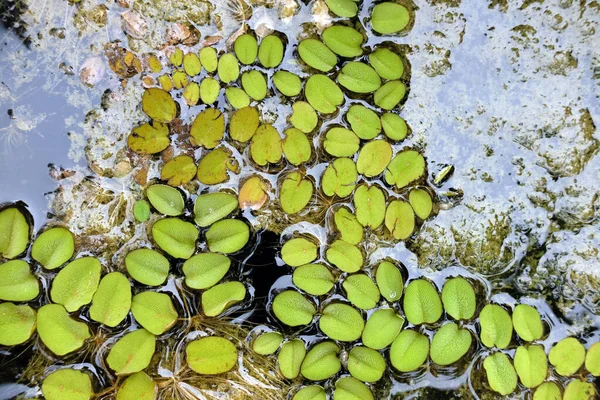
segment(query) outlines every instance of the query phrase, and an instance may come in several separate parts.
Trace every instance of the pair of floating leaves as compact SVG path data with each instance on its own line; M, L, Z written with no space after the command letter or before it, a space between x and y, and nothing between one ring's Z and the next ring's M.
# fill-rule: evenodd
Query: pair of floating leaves
M389 302L394 302L399 300L403 291L403 279L400 270L395 265L388 261L382 261L377 268L376 275L375 277L377 285L382 296Z
M522 384L528 388L534 388L543 383L547 376L548 364L544 348L538 345L518 346L514 358L514 366L517 373Z
M252 139L252 142L250 146L250 153L253 160L260 166L264 166L270 163L278 163L282 156L282 152L281 139L278 131L270 124L260 125L256 131Z
M416 370L423 365L429 353L429 339L424 335L415 331L407 329L400 332L390 347L390 360L395 369L401 372L408 372Z
M338 78L340 85L353 92L358 93L370 93L376 91L381 85L381 79L375 70L370 66L361 62L353 62L346 63L339 73Z
M186 285L194 289L206 289L211 287L218 283L226 274L229 270L231 263L230 259L222 254L212 253L201 253L193 256L184 263L182 269L186 279Z
M350 195L354 190L358 176L356 166L352 160L348 158L338 158L328 165L323 174L321 182L321 187L325 195L330 196L336 195L340 197L345 197Z
M324 150L329 154L335 157L351 157L358 151L360 144L360 140L353 131L340 127L333 127L327 131L323 145Z
M298 213L304 209L312 198L313 192L313 185L311 181L305 178L302 173L298 171L295 171L288 174L284 179L279 192L279 200L281 207L286 214L294 214Z
M334 113L344 100L344 96L340 88L328 76L317 74L309 77L305 86L305 95L308 102L313 108L321 113L326 114Z
M424 279L417 279L410 282L407 286L404 298L403 306L407 320L411 323L415 325L426 323L429 324L436 322L442 316L442 304L436 289L431 282Z
M15 207L10 207L0 211L0 256L4 258L10 259L14 258L22 253L26 250L29 241L30 233L30 228L24 215Z
M336 65L338 60L336 54L331 51L325 44L318 40L314 39L305 39L300 42L297 49L300 57L307 65L323 72L330 72Z
M294 379L299 375L301 366L306 354L306 349L303 341L299 339L292 339L282 345L281 349L278 355L278 364L279 370L284 377L288 379Z
M357 272L362 267L364 260L362 252L357 247L342 240L337 240L329 246L326 252L326 257L329 262L341 270L350 273Z
M298 76L294 74L287 71L280 70L274 74L272 79L275 86L284 96L290 97L297 96L302 90L302 82Z
M586 351L584 347L576 338L568 337L555 344L549 353L548 358L550 362L554 367L556 372L560 375L565 376L569 376L575 374L581 367L584 364Z
M481 328L480 337L483 344L488 347L497 347L501 349L508 347L512 338L513 326L511 318L509 314L505 309L498 305L492 304L487 304L481 311L479 317L480 326Z
M282 40L278 36L274 35L268 35L261 40L260 46L258 50L258 58L261 64L266 68L275 68L282 62L284 54L284 46Z
M301 294L293 290L286 290L275 296L272 306L273 312L279 321L286 325L294 327L297 326L308 325L312 320L316 312L314 305Z
M148 367L155 352L156 340L155 336L145 329L138 329L121 336L112 347L106 359L108 366L118 375L127 375L133 373L139 372Z
M32 308L26 305L16 305L10 302L0 303L0 346L12 346L24 343L29 339L35 330L36 322L36 313Z
M110 327L114 327L121 323L126 317L131 307L132 298L130 282L121 272L112 272L103 277L96 291L93 296L91 305L89 311L91 319Z
M361 337L365 324L362 315L354 307L341 303L332 303L325 307L319 320L319 327L321 331L331 339L347 342L351 342L356 340Z
M465 279L461 277L457 277L449 280L445 283L442 289L442 300L444 308L451 317L457 320L469 320L474 316L476 308L476 299L474 290L470 283Z
M187 345L186 350L187 362L191 369L200 374L207 375L215 375L227 372L237 364L238 352L234 344L230 341L224 338L215 336L209 336L198 339L191 342Z
M146 193L148 199L154 208L163 215L172 216L177 216L182 214L185 206L185 202L183 197L179 190L167 185L156 184L147 188Z
M385 226L396 240L406 240L411 236L415 228L415 217L414 212L410 204L401 200L394 200L388 205L385 216Z
M405 96L406 92L406 86L401 81L395 80L393 81L389 81L384 84L375 92L373 100L376 105L385 110L391 110L396 107Z
M379 302L380 296L379 290L371 278L365 274L352 274L345 279L342 285L348 299L355 307L367 310L376 307L377 303Z
M388 80L396 80L401 78L404 72L404 65L401 58L394 52L385 48L378 48L368 56L369 62L371 66L381 78Z
M543 334L543 326L539 312L531 306L524 304L519 304L514 309L512 317L513 325L516 332L524 341L532 341L540 339Z
M243 73L241 78L242 86L244 90L253 100L260 101L264 99L267 94L267 83L266 79L262 73L256 70L251 70Z
M362 341L365 346L377 350L384 349L392 343L400 332L405 320L392 309L377 309L369 316L362 334Z
M375 350L362 346L356 346L349 351L348 362L348 370L353 377L364 382L375 382L381 379L386 367L386 363L382 355Z
M248 225L243 221L235 219L227 219L225 220L217 221L210 227L206 233L206 239L210 251L228 254L236 252L240 250L245 246L249 239L250 233Z
M127 254L125 261L125 265L128 272L135 280L145 285L153 286L157 286L162 284L166 281L170 267L169 262L163 255L154 250L142 248L134 250Z
M353 400L357 399L366 400L374 400L373 395L369 387L357 379L353 377L343 377L336 381L334 393L333 398L336 400Z
M467 329L459 328L457 324L451 322L444 325L436 332L432 340L430 353L432 361L437 364L443 366L449 365L454 363L463 357L471 347L472 339L471 333Z
M98 287L100 279L101 265L97 258L91 257L82 257L71 262L60 271L53 280L50 295L53 302L63 305L67 311L72 312L76 311L82 306L90 303L94 294Z
M382 34L390 34L398 32L404 29L409 24L410 16L407 8L397 3L389 2L378 3L373 9L371 16L371 24L375 32Z
M131 310L135 319L141 326L154 335L161 335L172 327L177 322L178 314L173 305L171 298L167 294L149 291L136 294L133 298L131 305Z
M400 141L406 138L408 131L408 127L406 121L398 115L390 112L381 115L381 120L382 128L386 136L390 139L396 141Z
M92 382L90 377L87 373L69 368L65 368L54 371L45 378L41 386L43 396L47 400L88 400L92 398L93 394Z
M341 368L341 363L339 357L340 348L335 342L327 340L314 345L308 352L301 365L301 373L304 378L314 381L318 381L327 379L339 372Z
M32 300L38 296L40 289L40 285L37 279L31 272L29 264L22 260L12 260L0 265L0 300L21 302L22 301L28 301Z
M292 277L294 285L312 295L323 295L329 293L335 284L335 278L329 269L325 266L321 264L306 264L301 266L300 266L294 270Z
M213 150L202 157L198 165L197 177L200 182L209 185L213 185L227 181L228 177L228 170L238 174L240 170L239 164L232 155L231 151L223 147L220 147Z
M505 396L512 393L517 388L517 374L508 356L503 353L498 352L488 356L485 359L483 365L486 372L488 383L493 391Z
M234 194L223 192L216 192L207 194L199 195L196 200L194 206L194 220L197 225L201 227L207 227L231 214L235 210L238 208L238 200Z
M154 223L152 227L152 235L154 240L159 247L173 257L177 258L188 259L194 253L198 236L197 228L192 223L175 218L164 218Z
M322 40L333 52L343 57L352 58L360 56L363 53L362 46L364 39L363 35L355 29L353 28L340 25L333 25L324 30L322 34Z

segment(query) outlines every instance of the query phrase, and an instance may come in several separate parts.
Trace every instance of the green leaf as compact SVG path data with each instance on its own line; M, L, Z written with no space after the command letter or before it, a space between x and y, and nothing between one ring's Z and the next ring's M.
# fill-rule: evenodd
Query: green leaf
M279 348L282 343L284 338L282 334L275 331L264 333L257 337L252 343L252 348L255 353L262 355L270 355L275 353Z
M235 112L231 118L229 128L229 134L233 140L245 143L250 140L255 133L259 126L260 119L258 110L254 107L248 106L249 107L244 107Z
M362 55L363 51L361 47L364 39L362 34L353 28L340 25L333 25L324 30L322 34L322 40L333 52L343 57L352 58L357 57Z
M72 233L67 229L59 227L55 227L45 231L38 236L33 243L31 251L31 257L47 269L51 270L59 267L70 259L74 253L74 238Z
M512 318L514 329L521 339L528 341L532 341L540 339L543 334L543 326L539 312L534 308L528 305L523 304L519 304L514 309Z
M227 87L225 90L225 95L230 104L236 109L240 109L246 107L250 105L250 98L243 89L236 87Z
M480 333L480 337L483 344L488 347L493 347L495 346L501 349L508 347L511 341L513 328L511 318L509 314L505 309L498 305L492 304L488 304L480 311L479 320L481 329Z
M234 81L238 79L240 72L239 64L238 61L234 55L229 53L226 53L221 56L218 63L218 76L220 81L224 83L229 83Z
M282 41L278 36L274 35L268 35L262 39L258 52L258 58L263 67L268 68L275 68L282 62L284 53L284 45Z
M233 305L243 300L246 296L246 289L245 284L235 281L218 284L215 286L202 293L201 300L203 312L206 316L213 317L217 316Z
M404 298L403 306L406 317L409 322L415 325L424 324L422 323L431 324L439 320L442 314L442 305L437 291L431 282L424 279L417 279L410 282L407 287Z
M92 398L93 394L92 383L89 375L81 371L68 368L64 368L55 371L48 375L44 380L41 387L43 396L47 400L88 400Z
M380 117L375 112L360 104L354 104L349 109L346 115L347 120L350 124L352 129L360 139L368 140L373 139L381 132L382 128Z
M185 71L187 75L192 76L192 77L198 75L201 71L202 67L201 62L198 56L194 52L190 52L185 54L183 60L183 66Z
M218 98L220 91L220 86L219 81L213 78L205 77L201 82L199 88L200 94L200 98L204 104L210 105L216 102Z
M190 128L190 134L193 139L193 144L200 146L203 146L208 149L213 149L218 145L223 138L225 130L225 120L223 114L218 109L212 108L207 108L196 116Z
M375 177L381 174L386 169L392 158L392 147L386 140L373 140L365 144L360 151L356 164L358 172L366 177Z
M295 267L310 263L316 259L318 247L314 242L316 239L309 240L302 237L298 237L287 241L282 247L281 252L281 256L284 262L288 265Z
M301 366L301 373L303 377L309 380L316 381L325 380L338 373L341 368L341 363L338 355L340 351L339 346L332 341L327 340L314 345L307 353Z
M173 186L180 186L188 183L197 175L197 168L194 160L192 157L185 155L179 155L168 161L163 167L161 171L161 180L167 181L168 185Z
M156 244L164 251L175 258L187 259L191 257L196 248L196 241L198 238L198 232L196 227L192 223L175 218L164 218L154 223L152 227L152 236Z
M172 74L171 75L173 83L175 89L182 89L187 86L189 82L187 74L182 70L174 70Z
M312 153L311 143L307 137L301 130L294 128L290 128L284 132L286 136L286 138L282 140L282 150L287 160L293 165L297 166L309 160Z
M596 398L596 391L593 383L588 382L578 379L574 379L568 383L565 389L564 393L563 400L591 400Z
M217 51L212 47L205 47L200 50L199 55L200 60L201 64L208 72L212 73L216 71L218 66L218 62Z
M352 61L344 65L338 76L338 80L341 85L352 92L359 93L371 93L378 89L381 85L381 79L375 70L365 63Z
M164 333L174 326L178 318L178 314L173 305L171 298L167 294L149 291L144 291L135 295L131 304L131 310L135 319L141 326L154 335L160 335Z
M228 257L221 254L208 253L200 253L193 256L183 263L182 270L186 278L185 282L187 286L193 289L206 289L211 287L218 283L227 273L231 265L231 261Z
M258 52L258 46L256 38L250 34L243 34L235 40L234 45L234 50L236 55L242 64L248 65L252 64L256 60Z
M362 334L362 341L365 346L377 350L384 349L392 343L400 332L405 320L392 309L377 309L369 316Z
M354 308L346 304L340 303L331 303L325 307L319 320L319 327L321 331L331 339L346 342L351 342L356 340L361 337L365 324L362 315Z
M316 127L318 122L318 118L316 113L312 106L308 103L303 101L297 101L292 105L293 112L290 117L290 121L293 126L303 132L308 133L312 132Z
M386 363L382 355L375 350L362 346L356 346L350 350L348 360L348 370L353 377L364 382L378 382L382 377L386 367Z
M432 340L430 352L432 361L437 364L443 366L449 365L454 363L461 359L470 349L472 342L472 337L470 332L466 329L459 328L457 324L450 322L443 325L435 334Z
M230 253L234 253L242 249L248 242L250 235L249 227L245 222L235 219L228 219L219 221L213 224L206 233L206 239L210 252Z
M485 371L486 371L488 383L492 390L502 395L508 395L515 391L517 384L517 376L514 368L508 356L502 353L496 353L486 357L483 364Z
M447 281L444 285L442 291L442 300L444 308L451 317L457 320L468 320L474 317L476 309L476 297L472 285L465 279L461 277L456 277Z
M148 220L150 216L151 211L150 210L150 204L145 200L137 200L134 204L133 210L135 219L140 222L144 222Z
M600 342L595 343L588 349L585 360L585 366L586 370L590 372L594 376L600 376Z
M401 78L404 72L404 65L399 55L388 49L384 48L378 48L368 56L370 65L374 68L381 78L388 80L396 80Z
M156 184L147 188L146 192L148 199L154 208L161 214L169 216L177 216L182 214L185 207L185 203L182 194L176 189L167 185Z
M408 131L408 127L406 121L398 115L390 112L387 112L381 116L381 121L383 130L386 136L390 139L396 141L400 141L406 138Z
M327 400L327 394L321 386L315 385L306 386L296 392L292 398L292 400Z
M562 400L562 396L561 391L557 384L553 382L545 382L538 387L535 391L533 395L533 400Z
M290 72L281 70L274 74L272 79L275 86L282 94L288 97L293 97L298 95L302 90L302 82L298 76Z
M373 394L369 388L363 383L356 379L352 377L343 377L335 382L335 388L333 396L333 400L374 400Z
M125 265L128 272L134 280L143 284L151 286L156 286L160 285L166 281L170 267L169 262L163 255L152 249L141 248L134 250L127 254L125 261Z
M328 77L320 74L310 75L305 86L305 95L306 99L314 109L324 114L329 114L334 113L344 100L344 96L337 84Z
M355 1L351 0L325 0L326 3L330 11L340 17L346 18L350 18L355 17L358 11L358 7Z
M363 240L363 228L354 215L345 207L340 207L334 214L334 220L336 229L340 232L342 241L355 245L359 243Z
M364 260L362 252L355 246L341 240L335 240L329 247L326 252L326 257L329 262L344 272L353 273L358 271L362 267Z
M263 74L256 70L250 70L242 74L242 87L251 98L257 101L261 101L266 97L267 93L267 82Z
M31 301L39 295L40 285L36 277L31 273L29 264L22 260L12 260L0 265L0 300L21 302L22 301Z
M142 109L151 119L163 123L169 123L177 116L177 107L175 102L169 93L164 90L157 88L147 88L142 95Z
M536 345L530 345L526 346L519 346L516 351L514 358L514 366L522 384L528 388L534 388L543 383L547 376L548 368L546 355L543 347Z
M328 165L322 176L321 187L325 195L330 196L336 195L340 197L345 197L350 195L354 190L358 176L355 163L350 158L338 158Z
M381 108L385 110L391 110L399 104L401 100L405 97L406 91L406 86L401 81L396 80L392 81L389 81L381 86L374 94L374 103Z
M57 274L52 283L50 294L53 302L63 305L67 311L72 312L76 311L84 305L89 304L98 287L100 279L101 267L99 260L93 257L83 257L73 261L68 264Z
M388 261L384 261L379 264L376 273L376 282L379 288L381 294L387 301L392 302L398 301L402 295L404 284L400 269L395 265Z
M423 176L425 172L425 160L421 154L414 150L405 150L396 154L396 155L388 166L385 172L385 181L390 185L394 185L399 189L404 187Z
M301 294L293 290L287 290L278 294L274 299L272 304L273 312L279 321L288 326L300 326L310 324L316 312L314 305Z
M309 180L304 178L303 174L298 171L293 171L285 177L281 185L279 193L279 200L282 210L287 214L295 214L303 210L309 203L313 195L313 183Z
M338 60L336 55L324 44L320 41L315 39L305 39L300 42L297 49L300 58L309 66L323 72L328 72L336 66Z
M111 349L106 359L107 364L118 376L131 374L142 371L149 366L155 351L156 339L154 335L144 329L137 329L126 334L118 339Z
M187 361L190 368L198 374L207 375L215 375L224 373L229 371L236 365L238 358L238 351L235 345L230 341L224 338L215 336L211 336L198 339L191 342L187 345L186 350Z
M30 227L24 215L15 207L10 207L0 211L0 257L11 259L16 257L25 251L29 242L30 232Z
M360 144L360 140L355 133L345 128L339 127L333 127L327 131L323 145L324 150L329 154L335 157L351 157L358 151Z
M8 303L0 303L0 346L14 346L27 342L35 330L36 320L36 313L29 305L17 305Z
M209 185L213 185L224 182L228 180L228 170L239 174L239 165L228 148L219 147L210 152L202 157L199 163L198 168L197 177L200 182Z
M400 240L406 240L411 236L415 228L415 216L412 208L409 203L401 200L394 200L389 203L386 211L385 220L385 226L395 239Z
M197 196L194 206L194 220L197 225L201 227L207 227L220 220L226 217L238 208L238 200L234 194L223 192L215 192Z
M282 154L282 148L280 135L276 128L269 124L265 124L258 127L252 139L252 142L250 146L250 153L254 162L261 166L265 166L269 163L277 163L281 160Z
M397 3L390 2L378 3L373 9L371 16L371 23L373 30L381 34L389 34L398 32L404 29L410 23L410 16L406 7Z
M371 278L365 274L352 274L345 279L342 285L348 299L355 307L367 310L376 307L378 302L379 302L380 296L379 290Z
M116 393L116 400L155 400L158 393L158 386L149 375L143 372L139 372L127 377Z
M579 371L579 370L584 363L586 351L583 345L575 338L571 337L567 337L554 345L549 353L549 361L554 366L555 370L559 375L566 376L572 375ZM513 320L516 312L516 308L513 314Z
M330 292L333 287L335 282L335 278L328 268L321 264L307 264L299 267L294 270L292 277L294 285L300 289L312 295L324 295Z
M126 276L119 272L112 272L103 277L92 299L92 303L89 309L90 318L95 321L110 327L116 327L126 318L131 306L132 299L131 286Z
M385 197L382 190L375 186L370 186L362 184L357 188L354 194L353 200L355 207L355 212L357 219L364 227L368 227L374 230L378 228L384 221L386 208Z
M401 372L408 372L416 370L422 366L426 360L429 352L429 339L424 335L415 331L407 329L400 332L390 347L390 360L394 368Z
M278 364L279 370L284 377L288 379L294 379L299 375L301 366L306 354L305 346L303 341L299 339L292 339L282 345L281 349L278 355Z
M416 215L420 218L424 220L428 218L431 214L433 207L433 201L430 195L426 190L422 189L412 189L409 194L409 201Z
M146 123L134 128L128 139L128 145L130 149L139 154L156 154L166 149L170 143L168 126L159 122L154 121L153 123Z
M37 319L37 331L41 340L48 349L58 356L62 356L72 352L82 347L86 339L90 338L90 332L88 326L83 322L78 321L70 317L64 307L58 304L48 304L43 306L38 310Z
M263 207L270 197L271 189L270 183L259 175L255 173L255 175L248 177L242 184L238 194L238 202L241 209L244 210L249 209L254 210L258 210Z

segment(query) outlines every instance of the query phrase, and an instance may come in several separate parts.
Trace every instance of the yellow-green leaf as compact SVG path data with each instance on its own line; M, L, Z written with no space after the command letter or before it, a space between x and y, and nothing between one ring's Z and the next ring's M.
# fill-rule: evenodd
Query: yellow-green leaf
M109 352L106 361L109 367L118 375L126 375L142 371L149 366L155 351L156 339L154 335L144 329L137 329L126 334L118 339Z
M175 102L169 93L164 90L157 88L147 88L142 96L142 106L143 110L149 117L158 122L167 123L171 122L177 116L177 107Z
M53 302L63 305L67 311L72 312L76 311L84 305L89 304L98 287L100 279L101 267L99 260L93 257L83 257L73 261L68 264L57 274L52 283L50 294Z
M186 350L187 361L190 368L198 374L207 375L218 375L230 371L236 365L238 357L238 351L233 343L225 338L214 336L209 336L198 339L191 342L187 345Z

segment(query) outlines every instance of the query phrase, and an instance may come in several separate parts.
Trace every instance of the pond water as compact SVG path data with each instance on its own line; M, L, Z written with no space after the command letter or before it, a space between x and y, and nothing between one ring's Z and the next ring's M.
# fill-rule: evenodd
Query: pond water
M291 125L292 103L305 100L317 109L309 95L287 98L273 82L274 72L287 69L305 81L320 72L299 58L296 45L304 38L321 38L323 30L331 24L353 26L364 35L363 49L389 48L403 57L407 94L393 111L407 121L410 133L402 141L389 140L394 156L410 147L426 157L425 171L406 187L395 187L382 172L350 181L380 186L387 202L408 200L409 190L422 188L434 202L432 216L417 218L407 240L395 240L387 221L378 229L360 227L361 270L373 281L380 261L393 261L406 283L424 277L440 291L449 278L463 276L474 287L477 315L487 303L499 303L510 311L519 304L531 305L540 313L544 332L534 341L547 353L562 339L573 336L588 349L600 340L600 141L596 127L600 118L600 8L596 1L393 1L410 9L411 22L401 34L381 35L374 32L370 14L379 1L359 0L357 17L340 18L326 8L354 2L330 0L215 1L151 2L105 1L17 0L1 6L4 24L0 29L0 204L26 206L37 232L48 224L64 226L76 235L76 254L95 256L103 263L102 274L119 271L127 275L134 294L152 290L168 295L179 318L168 332L157 335L157 353L145 371L157 384L158 399L239 398L291 399L296 390L312 383L300 376L288 380L276 372L285 363L273 356L258 357L250 348L258 333L273 330L283 333L286 343L299 338L308 349L327 338L319 324L329 304L351 303L344 283L351 272L327 254L340 234L334 215L341 205L358 215L355 194L348 197L322 194L323 175L335 158L322 149L325 131L335 126L349 127L348 107L358 103L383 115L371 94L357 94L343 87L343 100L330 115L320 110L317 126L309 130L313 154L298 167L285 160L261 166L249 145L225 138L220 142L242 168L215 186L193 181L178 186L185 201L178 218L196 226L194 202L203 194L219 190L238 195L249 176L260 177L266 185L267 203L231 214L251 227L246 246L230 255L232 266L219 280L244 283L244 298L216 318L207 318L202 291L187 286L184 261L159 244L152 227L162 213L151 198L153 212L147 222L133 218L134 203L149 197L145 189L160 182L162 168L174 156L190 156L196 164L210 151L190 144L190 126L199 112L212 106L187 106L181 89L170 90L177 104L177 118L168 120L173 138L168 148L154 155L137 154L126 144L131 130L150 119L140 104L146 87L161 87L158 77L178 70L170 56L176 47L190 53L212 45L221 55L233 52L234 40L246 31L260 39L274 32L286 46L280 66L242 66L241 73L255 68L268 78L268 96L251 103L260 109L261 123L271 123L281 136ZM0 346L0 399L41 398L44 378L61 367L85 371L98 398L113 398L124 381L105 360L120 335L142 328L131 313L113 329L93 320L86 305L70 315L90 326L94 337L65 357L57 357L36 334L19 346ZM401 373L391 365L389 350L380 350L386 361L384 377L366 385L375 398L499 398L484 367L485 358L500 352L513 359L518 346L527 344L514 332L507 350L490 349L480 342L481 325L476 315L459 323L474 339L461 360L442 367L429 359L415 371ZM227 374L201 378L186 366L184 346L204 335L226 336L239 350L238 367ZM298 289L293 268L284 263L281 246L294 237L305 237L320 246L311 263L326 264L333 274L328 294L313 295ZM157 248L168 257L169 280L155 289L130 278L124 266L125 255L139 247ZM309 323L288 327L272 308L277 295L287 290L298 292L316 308ZM315 191L301 213L286 213L279 204L283 178L298 170ZM29 303L36 310L54 301L50 291L57 272L43 268L28 251L24 254L41 286L41 294ZM340 371L318 382L331 399L340 378L348 375L348 353L362 342L337 340ZM550 366L545 381L557 383L563 392L572 381L589 382L598 394L600 382L582 366L564 377ZM405 322L404 329L416 329L431 342L441 327L455 320L446 313L429 324ZM201 224L194 252L213 251L208 227ZM235 110L222 89L215 104L230 122ZM535 389L517 384L509 397L531 399ZM377 301L377 308L391 308L404 317L402 302ZM349 58L334 56L333 81ZM160 69L149 70L148 54L158 55ZM199 82L216 75L205 70L189 80ZM368 320L374 310L358 307L361 319ZM144 67L128 64L127 51ZM15 4L28 10L17 16ZM93 74L80 75L87 66ZM236 85L246 90L241 77ZM446 179L438 178L452 167Z

